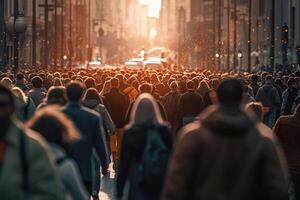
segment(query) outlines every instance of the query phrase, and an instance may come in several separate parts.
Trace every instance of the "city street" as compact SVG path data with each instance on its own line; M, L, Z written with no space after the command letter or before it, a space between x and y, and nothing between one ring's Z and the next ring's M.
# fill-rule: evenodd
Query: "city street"
M101 184L101 188L99 196L100 200L115 200L115 173L113 169L112 170L112 165L110 165L109 171L108 175L107 175L103 177L102 175Z
M142 200L300 200L300 0L0 0L0 200Z

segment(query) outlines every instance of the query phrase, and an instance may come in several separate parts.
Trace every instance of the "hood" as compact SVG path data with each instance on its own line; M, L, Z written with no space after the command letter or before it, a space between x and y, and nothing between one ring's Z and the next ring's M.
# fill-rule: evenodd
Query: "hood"
M66 157L66 153L63 148L57 145L58 144L50 143L50 146L53 154L56 160Z
M226 134L230 135L243 134L247 132L254 127L255 127L255 123L250 116L246 113L240 108L223 108L219 106L220 107L212 107L199 116L199 118L203 125L205 127L211 131L215 133Z
M99 102L95 99L88 99L90 100L86 100L82 102L83 105L87 107L92 109L99 105Z

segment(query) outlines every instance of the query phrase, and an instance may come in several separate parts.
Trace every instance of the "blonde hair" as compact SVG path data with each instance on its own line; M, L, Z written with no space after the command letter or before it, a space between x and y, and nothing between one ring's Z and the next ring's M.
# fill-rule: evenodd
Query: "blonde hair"
M130 117L130 121L128 125L130 127L137 124L161 124L165 123L161 115L158 104L154 98L154 97L147 93L143 93L138 97L133 106L131 112Z
M28 99L24 92L18 87L13 87L12 90L13 94L18 98L24 103L25 103L29 100Z

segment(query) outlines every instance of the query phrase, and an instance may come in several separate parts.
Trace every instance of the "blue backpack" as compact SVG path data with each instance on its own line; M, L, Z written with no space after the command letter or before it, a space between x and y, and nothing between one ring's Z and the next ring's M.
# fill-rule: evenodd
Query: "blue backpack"
M142 162L139 164L138 169L140 177L139 177L141 186L142 185L156 187L154 186L160 187L163 183L166 172L168 165L170 154L170 152L162 140L157 126L152 126L148 129L147 134L147 139L145 148L143 153Z

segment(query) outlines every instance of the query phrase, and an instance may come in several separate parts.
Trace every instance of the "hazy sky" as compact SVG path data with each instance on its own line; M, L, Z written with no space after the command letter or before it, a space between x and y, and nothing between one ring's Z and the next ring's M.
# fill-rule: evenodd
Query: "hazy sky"
M140 4L146 4L148 7L148 15L152 17L159 17L161 5L161 0L139 0Z

